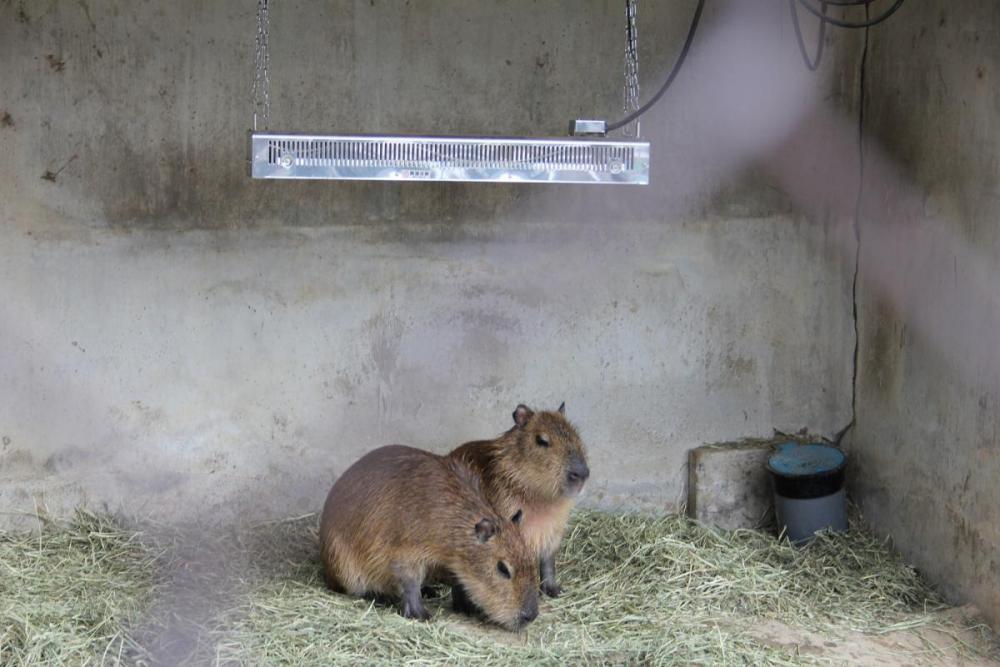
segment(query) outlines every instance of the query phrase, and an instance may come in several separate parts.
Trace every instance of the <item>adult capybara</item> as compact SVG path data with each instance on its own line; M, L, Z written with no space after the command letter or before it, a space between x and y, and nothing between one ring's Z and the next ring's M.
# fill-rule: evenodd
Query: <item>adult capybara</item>
M455 608L468 607L469 600L493 621L509 629L517 629L537 617L539 577L533 556L515 522L522 518L517 509L504 516L496 512L483 495L478 474L462 461L395 444L377 449L358 460L336 481L326 500L320 523L321 551L327 582L334 590L354 595L374 594L400 597L403 616L424 619L430 616L421 598L421 586L427 580L441 580L452 583Z
M555 411L543 411L536 413L523 404L517 406L513 414L515 426L495 440L467 442L448 454L452 458L468 462L480 475L487 498L502 515L508 515L522 508L524 515L521 526L526 541L539 562L542 591L554 598L562 591L556 580L555 558L573 505L590 474L585 449L575 429L565 417L565 403Z

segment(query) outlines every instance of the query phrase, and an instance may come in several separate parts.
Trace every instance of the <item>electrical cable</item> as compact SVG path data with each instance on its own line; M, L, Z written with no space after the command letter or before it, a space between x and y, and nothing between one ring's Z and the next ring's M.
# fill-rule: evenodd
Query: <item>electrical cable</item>
M698 0L698 3L685 42L679 55L664 83L649 101L633 112L620 120L607 124L606 128L607 132L616 130L633 122L651 108L663 95L677 76L686 58L691 45L705 4L705 0Z
M865 179L865 160L864 141L866 86L866 70L869 48L869 31L866 27L864 34L863 48L859 66L857 141L858 151L858 184L853 215L853 230L855 241L855 251L852 287L852 314L855 339L852 360L851 401L851 418L848 424L836 435L835 442L839 447L845 435L857 424L857 391L860 343L858 297L858 281L860 270L862 234L861 227ZM869 13L869 7L865 5L866 19Z
M806 0L790 0L793 22L798 43L807 67L814 71L818 66L821 58L826 25L855 29L867 29L883 22L895 13L903 4L905 0L896 0L885 12L874 18L870 18L869 7L875 0L820 0L821 9L817 9ZM706 0L699 0L684 44L680 53L665 81L652 98L635 111L620 120L606 124L606 131L611 132L632 123L646 112L659 101L676 78L689 52ZM821 21L819 41L814 61L807 56L795 7L795 1ZM864 6L866 18L864 22L851 22L831 17L826 13L828 5L843 7Z
M789 4L793 26L800 52L807 67L811 71L815 71L820 63L824 46L826 22L821 20L818 34L816 52L814 59L810 59L806 49L799 22L796 6L796 0L789 0ZM822 14L825 16L828 5L826 1L821 1Z
M882 14L872 19L867 19L863 22L851 22L838 19L823 14L810 4L808 0L798 0L799 4L805 9L826 23L840 27L856 29L864 29L872 27L884 21L894 14L902 5L905 0L895 0L894 4ZM868 13L868 9L870 2L864 2L863 4L866 10L866 18ZM839 5L843 3L832 2L829 0L824 0L832 4Z

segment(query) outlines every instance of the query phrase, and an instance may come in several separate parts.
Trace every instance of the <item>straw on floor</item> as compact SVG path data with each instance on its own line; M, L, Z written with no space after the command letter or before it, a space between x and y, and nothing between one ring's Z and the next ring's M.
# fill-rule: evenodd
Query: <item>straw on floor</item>
M450 612L446 590L439 588L429 605L435 617L425 624L401 618L394 608L334 594L324 588L316 554L315 515L234 532L234 541L216 540L213 554L230 554L239 566L187 582L188 590L201 591L209 599L217 588L230 589L198 623L201 631L185 660L229 665L446 664L671 664L807 664L819 659L760 641L750 631L765 618L833 634L850 630L874 633L942 627L950 622L936 612L945 605L926 583L856 522L850 534L822 536L805 549L797 549L766 534L751 531L719 532L678 516L657 517L580 511L572 521L560 562L565 595L543 602L541 616L522 633L513 634ZM39 535L0 534L0 664L111 664L142 659L149 650L149 630L168 626L165 620L142 617L171 586L171 578L163 573L175 565L178 534L164 533L153 541L104 518L80 512L73 522L57 525L47 521ZM957 646L967 656L994 650L988 641Z
M0 665L89 664L115 664L137 648L127 632L138 620L155 591L154 568L157 553L141 545L136 532L125 530L108 517L79 511L70 523L58 523L42 517L39 532L0 532Z

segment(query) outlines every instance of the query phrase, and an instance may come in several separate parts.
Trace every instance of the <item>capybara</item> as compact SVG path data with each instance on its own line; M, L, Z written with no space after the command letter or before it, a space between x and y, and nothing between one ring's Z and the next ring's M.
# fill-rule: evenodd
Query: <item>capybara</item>
M487 498L502 515L508 516L521 508L524 514L521 527L529 547L538 559L541 577L541 589L552 598L562 591L556 580L555 559L571 509L590 474L585 449L575 429L565 417L565 402L555 411L534 412L522 403L513 412L514 427L494 440L468 442L452 451L450 457L468 462L480 475Z
M532 553L517 525L522 515L517 509L501 516L485 498L477 473L462 461L395 444L370 451L342 474L327 496L320 523L321 554L329 587L356 596L371 594L401 598L402 615L426 620L430 615L422 602L421 589L426 580L452 582L455 609L469 608L470 601L491 620L514 631L537 617L539 576Z

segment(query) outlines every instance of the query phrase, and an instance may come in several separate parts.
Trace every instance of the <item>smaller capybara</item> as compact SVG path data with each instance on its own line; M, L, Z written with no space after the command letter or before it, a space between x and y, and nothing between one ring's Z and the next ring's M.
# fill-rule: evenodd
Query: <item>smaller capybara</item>
M327 496L320 523L321 555L328 585L336 591L356 595L374 594L401 598L403 616L427 620L430 615L421 598L421 586L428 581L452 582L455 609L480 609L490 620L514 631L537 617L539 577L534 558L516 524L523 516L516 509L506 516L500 516L483 496L478 475L462 461L395 444L370 451L342 474Z
M524 515L521 525L526 541L539 562L542 591L554 598L562 591L556 580L555 559L572 507L590 474L585 449L575 429L565 417L565 402L555 411L534 412L522 403L513 412L514 426L495 440L467 442L454 450L448 456L468 462L480 474L485 495L501 514L508 516L522 508Z

